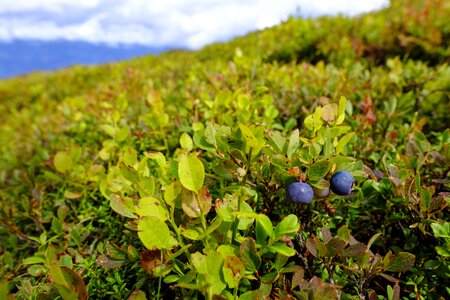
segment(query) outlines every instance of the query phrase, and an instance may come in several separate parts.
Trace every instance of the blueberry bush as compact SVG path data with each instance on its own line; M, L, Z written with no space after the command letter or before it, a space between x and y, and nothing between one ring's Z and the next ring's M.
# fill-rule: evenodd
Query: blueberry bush
M74 67L51 73L37 73L0 82L0 299L445 299L450 297L450 128L449 1L392 0L389 7L353 18L343 16L308 19L292 17L277 26L223 43L216 43L194 52L175 51L102 66Z

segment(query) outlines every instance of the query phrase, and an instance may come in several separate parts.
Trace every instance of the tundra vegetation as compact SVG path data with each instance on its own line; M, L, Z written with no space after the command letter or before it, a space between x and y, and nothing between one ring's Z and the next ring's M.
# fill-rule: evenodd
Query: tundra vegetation
M0 82L0 299L408 299L450 299L450 222L449 218L450 122L450 49L450 1L440 0L393 0L386 9L352 18L342 16L305 19L292 17L277 26L226 42L213 44L198 51L173 51L123 62L91 67L76 66L50 73L36 73ZM285 190L293 182L308 184L316 194L309 204L289 201ZM340 170L354 178L350 191L334 193L329 180Z

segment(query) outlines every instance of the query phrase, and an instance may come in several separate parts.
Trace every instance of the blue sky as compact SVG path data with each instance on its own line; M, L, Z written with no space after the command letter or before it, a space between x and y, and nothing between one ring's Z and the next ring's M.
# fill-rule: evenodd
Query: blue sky
M276 24L299 11L302 16L314 16L340 13L354 15L380 8L388 4L388 0L248 0L93 0L0 0L0 41L25 40L51 41L58 40L80 41L113 45L143 45L153 47L174 47L197 49L212 42L225 40Z

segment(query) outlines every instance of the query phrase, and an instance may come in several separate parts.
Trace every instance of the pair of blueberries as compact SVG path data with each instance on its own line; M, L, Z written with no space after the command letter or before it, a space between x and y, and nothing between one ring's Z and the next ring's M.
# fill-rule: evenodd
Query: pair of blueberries
M291 201L298 203L302 203L306 204L311 202L313 198L314 194L314 190L308 183L300 182L294 182L289 185L287 189L287 198ZM349 173L345 171L337 171L332 177L330 181L330 187L331 191L338 195L342 196L347 195L351 193L354 181L353 176ZM321 197L325 197L329 194L329 190L330 189L326 188L322 190L316 190L316 196Z

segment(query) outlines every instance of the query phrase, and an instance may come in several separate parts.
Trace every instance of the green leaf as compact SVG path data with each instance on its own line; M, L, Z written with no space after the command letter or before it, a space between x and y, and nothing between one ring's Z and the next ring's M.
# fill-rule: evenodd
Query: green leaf
M289 141L287 152L287 156L289 160L292 160L297 150L298 150L300 141L299 136L299 130L297 129L295 129L291 134Z
M263 127L261 126L257 126L251 125L253 126L248 127L242 124L239 124L239 127L242 134L243 139L245 143L245 153L250 153L250 147L251 149L252 147L253 155L257 155L264 145L263 132Z
M116 139L118 142L122 142L126 140L128 138L129 134L129 128L125 126L126 127L123 127L119 130L116 133Z
M431 224L432 229L435 237L438 238L443 238L447 240L450 240L450 222L438 223L436 222Z
M160 168L164 176L166 174L167 170L167 162L165 156L160 152L146 152L145 155L145 157L156 161L156 162Z
M134 204L132 199L124 197L120 197L120 196L115 194L111 194L110 199L110 205L113 210L117 213L123 216L130 218L136 218L135 214L134 213Z
M322 113L322 109L319 105L315 110L314 115L313 113L313 118L314 132L318 131L322 126L323 124L322 118L321 117Z
M69 288L57 286L58 291L62 297L66 300L79 299L86 299L87 295L87 292L85 284L83 280L79 274L67 267L62 266L61 268L63 275L70 286Z
M260 299L264 299L264 297L263 293L259 290L251 290L253 291L248 291L244 293L239 296L239 300L249 300Z
M309 130L312 131L314 127L313 115L309 115L305 118L304 122L304 126Z
M258 244L262 245L264 244L267 237L268 237L272 238L273 232L273 226L271 220L267 216L263 214L259 214L256 220L256 235L258 243Z
M339 125L344 122L345 118L345 112L347 104L347 100L346 97L342 96L341 96L339 100L338 110L337 114L336 125Z
M135 186L139 193L140 197L144 197L153 195L155 191L155 179L152 177L141 177L139 182Z
M326 176L330 168L330 163L326 160L322 160L324 161L319 161L313 164L308 171L308 176L310 180L317 180L322 178Z
M238 227L239 230L247 230L253 223L255 219L258 215L254 212L252 208L247 202L243 202L241 205L241 210L236 214L239 220Z
M51 246L50 245L47 249L46 264L53 283L61 287L69 289L70 285L65 278L58 259L57 258L57 253L55 247Z
M182 231L182 235L187 238L193 240L199 240L203 239L204 233L202 228L198 227L193 227L195 228L188 228Z
M419 188L419 193L420 197L421 205L423 209L429 209L432 199L432 193L426 189L425 188L421 188L420 190Z
M344 225L340 227L337 232L337 236L341 239L348 243L350 239L350 236L351 234L349 229L348 226Z
M199 252L194 252L196 253L192 253L191 256L192 263L195 268L199 274L207 274L208 272L206 261L207 256Z
M283 153L286 142L286 138L278 131L270 131L267 136L268 143L270 143L274 149L276 153Z
M198 252L192 254L191 256L193 264L198 273L204 276L205 280L208 284L207 293L210 295L219 295L227 285L224 281L222 272L224 259L221 254L215 251L211 251L205 255Z
M2 279L0 282L0 299L9 300L10 300L17 299L9 293L9 286L7 281Z
M102 125L101 124L100 129L101 129L107 134L111 137L114 138L116 134L116 130L113 126L106 124Z
M325 141L323 149L325 158L326 157L330 157L333 154L334 150L331 139L331 132L329 127L327 127L326 133L326 137L324 137L324 141Z
M65 190L64 193L64 197L68 199L77 199L81 197L82 197L83 193L79 192L69 191L71 190Z
M180 144L182 148L188 151L191 151L193 148L193 143L192 139L188 133L183 133L180 138Z
M58 172L64 173L71 170L73 167L73 162L72 157L68 152L62 151L58 151L54 157L54 161L53 162L55 167Z
M158 218L151 216L147 216L138 220L138 235L140 239L144 245L147 249L151 250L155 247L158 249L170 249L178 244L176 240L172 235L168 227L164 221Z
M340 138L338 143L336 146L336 152L337 154L342 153L344 153L345 147L348 143L355 135L355 134L356 133L353 132L349 133Z
M287 244L276 243L276 244L269 246L267 246L267 250L268 248L269 250L280 254L289 257L294 256L296 253L294 249L286 245Z
M205 175L204 167L202 163L196 156L190 155L187 156L183 155L180 159L178 165L178 173L180 180L181 184L187 189L191 191L195 192L199 191L202 186L204 181Z
M321 128L323 124L322 117L322 109L319 105L315 110L315 112L305 118L304 123L305 126L308 130L313 131L314 134Z
M32 276L36 277L40 277L47 272L47 268L44 265L38 264L34 265L32 265L27 268L27 272ZM4 298L0 296L0 299L4 299ZM0 294L1 296L1 292Z
M34 257L29 257L23 260L22 263L23 265L36 264L43 264L45 263L45 259L40 257L32 256Z
M396 254L395 254L393 258L388 264L385 269L386 271L395 272L405 272L411 269L415 262L415 257L413 254L406 252L400 252Z
M208 123L208 124L205 131L205 139L207 142L215 147L217 147L216 136L216 128L213 123Z
M125 163L121 161L118 165L120 172L125 179L126 179L133 183L136 183L140 181L140 177L138 171L131 166L126 164Z
M298 219L296 215L291 214L287 216L275 227L274 232L274 240L277 240L283 237L288 236L292 236L297 233L300 227L300 224L298 223Z
M242 242L240 246L240 256L242 261L245 265L247 270L251 272L252 272L259 269L261 265L261 258L257 253L255 241L251 238L247 238L242 241Z
M174 207L175 205L175 201L178 196L179 195L181 190L181 186L179 182L177 181L176 181L167 186L164 192L164 199L168 206Z
M118 246L112 242L107 242L105 246L105 251L107 256L112 259L115 260L125 260L127 256L127 255L126 251Z
M435 248L437 253L442 256L445 257L450 257L450 243L448 243L442 246L436 246Z
M144 216L152 216L160 219L164 221L168 219L169 217L169 213L165 207L163 207L158 199L151 197L147 197L139 199L138 204L136 208L136 212L139 216L143 217Z

